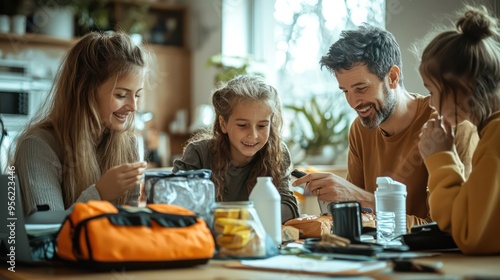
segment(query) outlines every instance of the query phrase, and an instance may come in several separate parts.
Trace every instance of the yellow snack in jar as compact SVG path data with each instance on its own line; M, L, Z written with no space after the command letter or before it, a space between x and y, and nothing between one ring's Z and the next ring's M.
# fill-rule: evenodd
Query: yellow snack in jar
M249 218L249 214L248 210L244 209L216 209L214 212L214 217L215 219L220 218L232 218L244 220L248 220Z
M230 249L239 249L244 247L251 239L252 231L247 229L248 230L241 230L230 235L223 235L218 237L217 239L217 243L221 246Z
M239 227L239 229L237 230L246 229L252 229L252 228L251 224L247 221L237 219L229 218L217 218L215 221L215 231L218 233L226 234L230 234L234 232L234 227Z
M216 209L214 212L214 217L215 219L220 218L238 218L240 214L240 210L238 209Z
M241 209L240 212L239 218L242 220L248 220L250 218L249 211L245 209Z

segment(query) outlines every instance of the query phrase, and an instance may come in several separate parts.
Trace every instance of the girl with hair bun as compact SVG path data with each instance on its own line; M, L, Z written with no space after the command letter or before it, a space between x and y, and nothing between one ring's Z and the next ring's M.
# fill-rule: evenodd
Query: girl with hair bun
M500 140L500 51L498 19L490 16L485 8L466 6L461 16L456 22L456 29L440 33L426 46L422 55L419 70L425 86L429 91L431 96L430 105L438 111L440 118L428 121L423 127L420 135L419 150L425 161L429 174L429 205L432 219L438 223L440 229L450 232L460 250L466 254L500 254L500 242L498 242L500 206L500 149L498 144ZM463 120L468 120L477 126L480 139L472 159L472 170L467 180L464 179L462 168L454 147L455 126Z

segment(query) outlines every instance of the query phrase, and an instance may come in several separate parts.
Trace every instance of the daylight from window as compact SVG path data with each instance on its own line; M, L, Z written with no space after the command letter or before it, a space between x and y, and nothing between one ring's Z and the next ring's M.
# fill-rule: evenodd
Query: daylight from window
M343 164L345 160L343 151L347 150L347 136L348 128L355 115L354 111L349 108L343 94L339 89L335 78L325 69L320 69L319 62L320 58L327 53L330 45L338 39L341 31L345 29L351 29L365 22L378 26L384 27L385 9L385 0L276 0L274 16L275 22L275 66L277 81L277 87L285 107L284 112L286 122L284 132L293 155L302 152L304 156L317 154L326 158L325 164ZM326 157L324 147L328 148L331 154ZM294 157L299 161L304 160L299 157Z
M332 87L337 84L328 72L319 68L319 60L322 55L326 54L331 44L338 39L341 30L353 28L361 23L365 22L384 27L385 5L385 0L276 0L274 17L276 22L275 29L276 50L275 57L275 63L281 90L288 93L284 97L294 98L315 95L320 95L332 91Z

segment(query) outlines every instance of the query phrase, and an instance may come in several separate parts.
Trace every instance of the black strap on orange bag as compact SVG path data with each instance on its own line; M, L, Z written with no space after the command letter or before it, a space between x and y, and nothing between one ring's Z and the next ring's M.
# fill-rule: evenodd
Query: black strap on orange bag
M87 203L78 203L74 205L74 209L63 223L57 238L57 255L64 260L102 270L115 269L159 268L182 267L204 264L213 256L215 246L213 237L205 221L198 217L191 211L179 206L163 204L150 204L146 207L140 208L125 206L116 206L106 201L91 201Z

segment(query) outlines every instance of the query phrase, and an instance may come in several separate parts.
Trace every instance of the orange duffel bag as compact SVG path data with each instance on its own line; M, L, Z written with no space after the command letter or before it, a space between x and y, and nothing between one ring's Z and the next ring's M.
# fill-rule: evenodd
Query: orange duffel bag
M195 213L180 206L165 204L150 204L143 208L114 205L107 201L92 201L85 203L76 203L72 211L64 221L57 237L57 255L62 259L85 265L98 269L123 269L185 267L207 263L213 255L215 246L212 234L205 221L198 217Z

